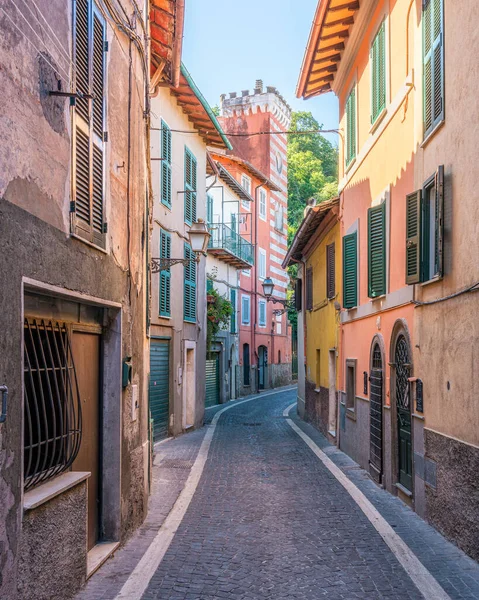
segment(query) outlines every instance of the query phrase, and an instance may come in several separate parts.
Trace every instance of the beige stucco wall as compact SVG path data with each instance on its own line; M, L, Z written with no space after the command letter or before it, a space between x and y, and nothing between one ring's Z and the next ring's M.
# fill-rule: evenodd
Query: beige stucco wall
M476 24L479 18L479 5L473 0L464 0L461 15L452 2L444 2L445 89L445 122L423 148L419 145L423 142L421 103L417 103L416 116L416 136L415 185L417 190L442 164L445 168L444 215L444 278L438 282L416 286L416 298L421 301L429 301L448 296L479 282L479 206L477 190L477 124L479 120L479 104L473 100L477 95L479 39ZM416 346L414 350L414 359L418 375L424 383L425 427L443 434L479 446L479 403L476 396L479 385L479 293L475 292L415 310ZM421 47L417 42L415 48L416 79L417 91L421 93L422 79ZM415 40L420 40L421 30L419 26Z
M203 421L205 386L206 307L206 281L205 276L206 258L202 257L197 269L197 324L184 322L183 291L183 265L176 265L171 268L171 318L159 318L159 275L152 275L151 284L151 335L171 337L170 364L170 433L177 434L183 431L185 412L187 378L183 376L185 372L185 344L192 341L195 345L196 361L196 388L194 394L195 414L194 418L195 426L199 426ZM184 245L189 227L184 221L184 211L185 193L184 169L185 146L193 153L197 161L197 217L206 220L206 144L198 134L188 134L172 131L172 181L171 210L160 203L160 181L161 161L156 160L152 161L153 208L153 228L151 252L153 257L159 256L159 242L161 225L171 232L171 258L182 258L184 254ZM173 130L194 131L193 126L169 90L162 87L156 96L152 98L152 114L151 127L161 129L161 119ZM160 146L161 132L152 130L151 135L151 158L161 158Z

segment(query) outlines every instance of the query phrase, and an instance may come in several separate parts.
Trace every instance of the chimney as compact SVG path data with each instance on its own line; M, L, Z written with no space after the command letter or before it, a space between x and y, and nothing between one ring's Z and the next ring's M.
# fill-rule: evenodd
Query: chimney
M231 98L229 99L233 99L236 98L237 94L236 92L230 92L229 97Z
M259 94L263 93L263 82L261 79L257 79L259 80L256 80L254 92L255 94Z
M272 86L267 86L267 93L276 93L276 87Z
M245 97L249 95L249 90L242 90L242 97Z

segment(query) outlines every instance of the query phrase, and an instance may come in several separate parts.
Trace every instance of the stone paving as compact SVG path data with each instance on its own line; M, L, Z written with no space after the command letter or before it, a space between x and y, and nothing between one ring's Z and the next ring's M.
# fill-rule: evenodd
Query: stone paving
M295 390L281 392L240 405L234 405L220 417L203 474L191 503L175 537L143 596L143 600L284 599L414 599L423 597L382 539L350 496L285 421L283 410L295 400ZM453 600L479 598L479 566L429 526L399 500L376 486L354 462L327 442L315 429L295 418L292 411L290 416L311 437L363 492L438 581ZM153 488L148 519L132 540L95 574L78 598L85 600L114 599L138 562L181 491L204 435L204 429L162 444L155 460ZM206 412L208 422L223 406Z

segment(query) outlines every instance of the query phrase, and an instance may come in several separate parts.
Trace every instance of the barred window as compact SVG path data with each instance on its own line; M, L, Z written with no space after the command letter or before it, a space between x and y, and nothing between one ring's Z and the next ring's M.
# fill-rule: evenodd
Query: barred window
M69 331L65 323L25 318L24 324L24 406L25 410L24 427L24 485L27 490L68 470L77 456L81 444L82 422L81 408L78 384L72 355Z

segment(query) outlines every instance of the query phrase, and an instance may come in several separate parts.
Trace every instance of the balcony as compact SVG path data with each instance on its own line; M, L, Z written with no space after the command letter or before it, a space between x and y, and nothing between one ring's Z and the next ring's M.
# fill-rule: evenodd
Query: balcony
M223 223L214 223L209 225L211 236L208 247L208 252L223 261L239 269L247 269L254 265L254 250L253 245L228 226Z

